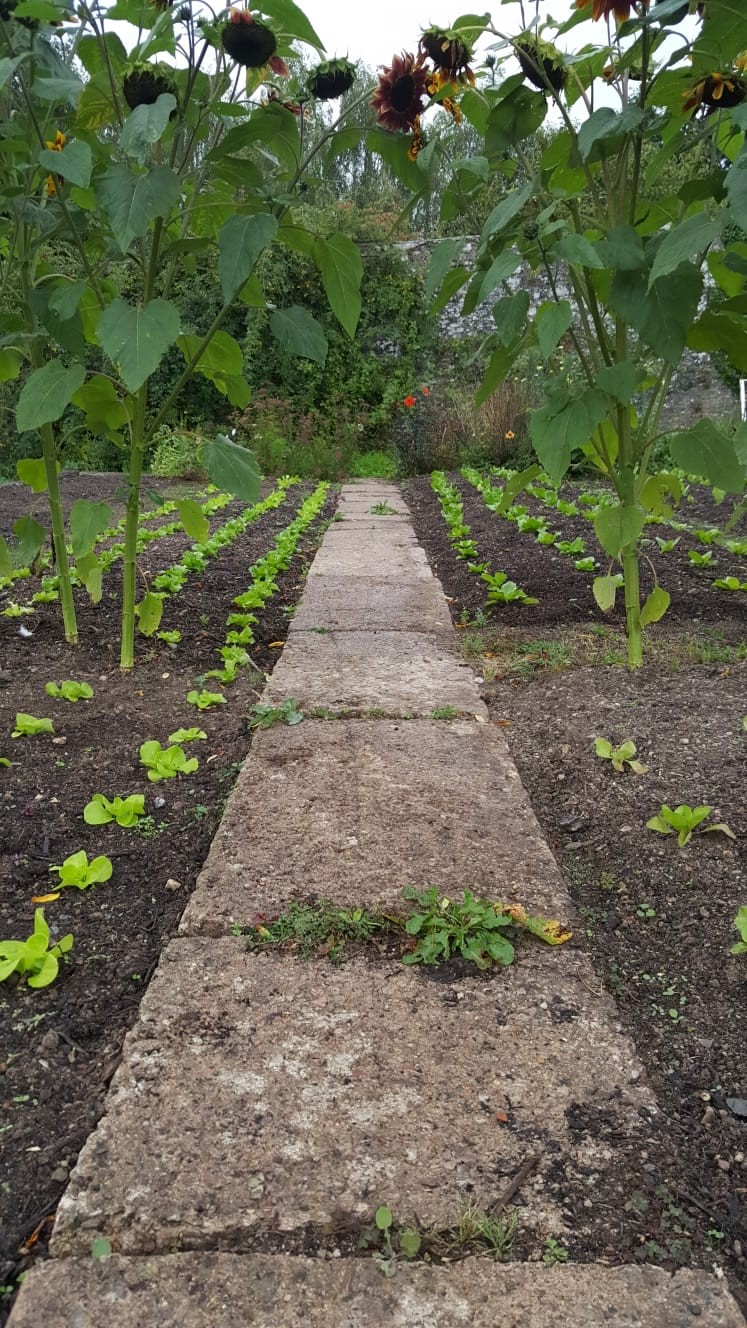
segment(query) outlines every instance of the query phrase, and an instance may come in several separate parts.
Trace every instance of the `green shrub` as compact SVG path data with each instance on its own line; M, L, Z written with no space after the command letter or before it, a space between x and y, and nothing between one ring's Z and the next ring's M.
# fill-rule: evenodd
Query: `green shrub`
M154 448L149 460L149 468L152 474L164 477L204 480L207 476L198 459L197 450L205 440L204 436L194 431L172 429L164 424L158 430L154 439Z
M336 481L349 476L357 450L360 433L359 421L352 417L345 403L328 402L329 415L313 406L301 411L291 399L271 396L267 391L258 390L246 411L234 417L238 439L255 452L261 471L266 474L292 474L307 478Z
M350 474L352 478L365 478L390 479L396 477L397 469L395 459L391 453L380 450L373 450L357 454L353 459Z

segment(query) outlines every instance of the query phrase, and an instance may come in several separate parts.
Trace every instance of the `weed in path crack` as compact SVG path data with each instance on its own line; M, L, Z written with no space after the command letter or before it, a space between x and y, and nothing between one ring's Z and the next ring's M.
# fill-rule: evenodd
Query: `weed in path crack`
M350 910L324 899L293 900L285 912L271 918L257 913L250 927L235 926L233 934L246 936L249 950L273 947L284 948L305 958L325 956L341 964L348 944L366 945L376 937L380 951L399 956L404 964L422 964L433 968L455 957L467 961L483 971L496 964L509 965L515 957L515 939L524 930L550 945L560 945L572 935L557 922L528 914L520 905L495 903L478 899L466 889L461 900L450 900L434 888L418 891L408 887L402 894L417 904L419 910L407 916L357 908Z

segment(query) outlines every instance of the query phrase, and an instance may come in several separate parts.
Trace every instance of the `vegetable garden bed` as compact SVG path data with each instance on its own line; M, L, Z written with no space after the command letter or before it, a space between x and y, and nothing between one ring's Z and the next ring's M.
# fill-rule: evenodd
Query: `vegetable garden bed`
M577 909L576 938L588 950L601 983L614 995L622 1022L634 1039L661 1108L629 1157L620 1152L614 1101L604 1119L580 1114L576 1126L609 1150L603 1174L575 1195L580 1224L593 1224L592 1240L569 1248L570 1257L723 1267L744 1308L747 1304L747 1064L744 1051L744 1012L747 1007L747 954L733 955L736 911L747 903L747 595L713 588L713 578L733 574L744 580L747 558L715 541L705 545L692 531L723 527L728 512L713 503L709 491L693 485L676 518L688 524L686 532L650 525L645 574L653 585L653 569L673 598L667 616L648 631L647 663L632 674L626 668L623 605L609 619L594 606L590 574L574 569L574 560L486 507L482 497L461 475L446 477L462 498L462 521L477 545L476 561L504 571L537 603L486 604L488 585L455 553L437 494L426 476L405 486L418 534L445 589L467 658L485 677L484 693L493 721L503 727L539 820L568 880ZM735 836L696 832L687 846L645 827L663 803L713 806L706 824L723 820ZM588 553L600 558L588 521L521 494L515 501L533 515L544 514L564 539L584 538ZM594 753L596 737L618 745L630 739L647 771L617 770ZM712 547L716 566L693 567L686 552ZM559 500L579 506L580 485L565 484ZM655 536L681 539L676 547L661 554Z
M73 650L62 640L58 603L36 602L34 613L0 618L0 755L12 763L0 769L0 939L24 939L32 933L35 908L43 908L54 941L71 931L74 944L52 985L35 992L11 979L0 986L0 1105L0 1278L6 1306L18 1276L44 1246L54 1210L79 1150L101 1110L103 1096L144 989L162 948L174 932L251 739L247 718L281 649L310 558L336 501L328 491L295 482L264 511L275 483L264 484L256 516L246 517L246 505L231 499L211 516L211 534L226 529L225 543L211 556L171 580L177 588L165 598L161 628L179 642L139 636L135 672L120 673L115 630L120 598L117 574L104 578L104 601L95 607L81 591L75 592L81 644ZM198 758L197 770L153 783L139 758L140 745L191 727L204 731L205 738L182 741L187 759ZM111 879L87 889L64 888L56 899L33 902L59 888L51 868L80 850L112 860ZM273 547L280 549L303 501L316 491L321 510L315 519L309 506L288 568L275 574L277 588L269 599L245 612L267 570L262 560ZM150 585L181 560L193 542L182 531L146 542L138 559L141 584ZM109 798L143 795L144 815L135 826L85 824L82 811L97 792ZM27 492L19 484L0 487L0 529L8 530L27 505ZM73 703L47 694L44 684L72 679L89 684L94 696ZM0 611L11 602L29 606L40 578L15 580L0 593ZM52 720L53 731L11 739L18 712ZM113 501L122 477L86 477L86 495ZM191 690L224 694L226 702L201 710L186 700ZM231 669L245 647L253 663L238 664L234 681L202 675ZM77 477L64 477L63 494L68 504L78 496ZM149 523L154 528L169 521L168 514Z

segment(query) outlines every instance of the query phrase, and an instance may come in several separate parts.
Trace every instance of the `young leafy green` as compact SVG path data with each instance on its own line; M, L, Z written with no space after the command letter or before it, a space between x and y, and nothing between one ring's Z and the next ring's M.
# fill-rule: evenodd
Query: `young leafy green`
M35 910L33 933L24 941L0 941L0 982L7 980L14 972L32 988L42 988L51 984L57 976L59 968L59 959L71 949L73 944L73 935L69 932L49 949L50 931L41 908Z
M83 890L96 883L105 882L111 878L113 868L111 860L103 855L96 857L89 862L84 849L66 857L62 865L50 866L49 871L57 873L59 878L59 888L72 887Z
M188 760L182 747L177 744L164 749L158 741L152 740L143 743L140 748L140 755L141 763L147 768L149 781L156 782L182 774L189 774L196 770L199 764L197 758L192 758Z
M144 795L136 794L123 798L117 795L111 801L103 794L96 792L84 809L83 816L86 823L92 825L106 824L114 820L122 827L134 827L145 813L144 804Z
M626 764L635 773L640 775L647 772L648 766L635 759L637 747L632 741L628 740L614 748L608 740L601 738L595 738L595 752L599 758L609 760L616 772L623 772Z
M194 726L189 728L181 728L169 735L168 742L177 744L192 741L206 739L207 735L203 729Z
M23 736L32 736L43 733L54 733L53 721L48 718L39 718L23 712L17 712L15 722L15 727L11 735L14 739Z
M226 703L226 697L221 693L217 693L206 690L198 691L194 689L187 694L187 701L201 710L206 710L214 706Z
M659 813L647 821L647 828L663 834L677 834L678 846L683 847L688 843L694 831L700 827L699 833L720 832L734 839L734 834L725 823L717 823L706 826L702 824L714 809L710 806L704 805L693 807L686 804L680 804L674 810L664 803Z
M88 683L72 680L65 680L60 683L54 682L45 683L45 692L51 697L58 699L63 699L74 703L81 699L90 699L94 694L92 687Z

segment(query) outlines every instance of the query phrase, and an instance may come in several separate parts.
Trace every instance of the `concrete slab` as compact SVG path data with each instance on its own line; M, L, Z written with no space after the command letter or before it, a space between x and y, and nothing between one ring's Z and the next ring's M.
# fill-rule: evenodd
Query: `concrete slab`
M317 630L321 627L331 630L357 631L362 630L411 631L415 624L420 633L448 635L453 650L453 628L443 593L438 582L433 577L429 580L383 583L377 577L363 578L326 575L313 577L307 584L303 597L291 621L291 632Z
M539 1159L518 1193L522 1229L542 1240L565 1231L562 1208L572 1175L604 1172L610 1147L574 1130L565 1114L581 1103L587 1112L615 1112L617 1138L641 1136L639 1109L653 1106L632 1046L610 1022L607 1002L591 993L586 962L578 955L583 975L574 974L574 954L537 947L538 959L485 977L449 979L405 967L399 960L352 960L343 967L270 953L249 954L238 939L199 939L171 941L148 989L108 1095L106 1113L86 1143L58 1209L52 1241L54 1257L87 1254L95 1237L109 1238L115 1253L140 1254L206 1247L248 1253L257 1240L295 1232L297 1238L361 1229L385 1201L399 1220L437 1228L451 1227L466 1196L489 1208L531 1153Z
M327 1260L283 1256L192 1253L149 1258L54 1261L38 1264L25 1278L10 1324L16 1328L158 1328L324 1328L497 1328L624 1328L744 1328L745 1321L723 1282L702 1272L680 1271L674 1277L655 1267L500 1265L471 1259L446 1267L399 1265L395 1278L384 1278L373 1259Z
M349 546L365 546L372 555L388 546L406 546L412 548L420 548L409 518L393 518L366 516L347 518L330 526L325 535L324 544L335 553L340 552L343 556L347 556Z
M346 535L332 544L326 536L309 570L309 579L321 575L343 576L370 579L373 573L382 581L434 581L434 576L424 552L417 544L404 541L397 542L381 538L378 531L359 535L342 524L337 529Z
M480 697L476 677L456 653L456 644L415 632L362 631L326 634L297 632L290 638L263 694L263 701L276 705L293 696L304 711L320 708L333 713L378 711L384 714L427 717L445 705L487 719L487 711Z
M537 823L502 734L493 726L464 721L306 721L294 727L278 727L259 733L229 799L224 816L180 925L184 934L226 935L234 923L247 924L258 911L274 916L293 899L319 895L342 904L401 910L403 888L435 886L452 896L467 887L483 897L521 903L531 911L567 920L572 907L561 874Z

